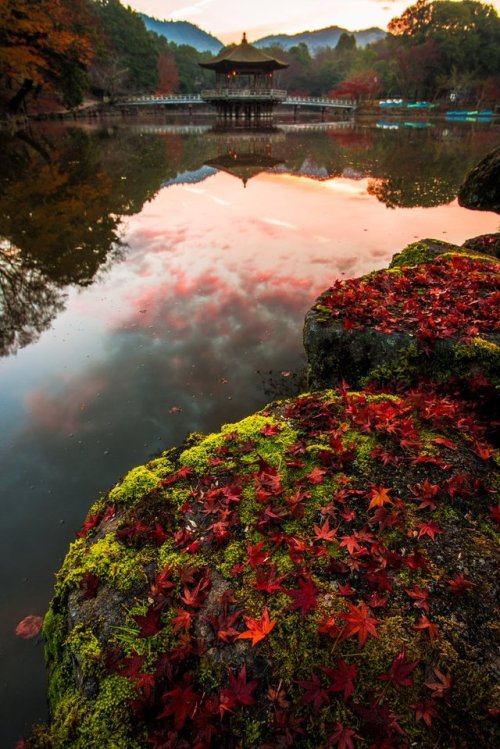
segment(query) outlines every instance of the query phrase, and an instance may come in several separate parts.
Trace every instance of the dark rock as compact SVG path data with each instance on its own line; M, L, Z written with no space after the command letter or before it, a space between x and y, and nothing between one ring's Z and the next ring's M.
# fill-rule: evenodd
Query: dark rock
M491 152L475 167L471 171L460 188L458 195L458 201L461 206L471 209L477 210L492 211L500 213L500 146Z
M483 234L466 240L463 245L464 248L470 251L483 253L500 259L500 233Z
M495 331L495 280L498 276L498 264L484 253L472 255L470 248L460 247L436 240L427 239L410 245L394 257L388 269L369 274L363 278L339 282L321 295L306 316L304 331L304 341L309 367L309 386L315 389L339 385L344 380L353 388L363 387L375 380L385 389L411 387L419 381L458 382L467 383L473 378L481 377L491 383L499 381L500 336ZM482 280L476 275L484 272Z

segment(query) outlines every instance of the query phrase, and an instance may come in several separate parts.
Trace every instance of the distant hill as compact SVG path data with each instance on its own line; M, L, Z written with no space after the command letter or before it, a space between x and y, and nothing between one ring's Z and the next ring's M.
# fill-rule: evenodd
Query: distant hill
M144 14L140 15L147 29L152 31L159 35L163 36L170 42L180 45L182 44L191 46L201 52L205 51L209 51L214 54L218 53L224 45L220 40L191 23L183 21L161 21L148 16Z
M284 50L304 42L308 47L311 54L315 54L316 50L322 47L335 47L342 33L348 33L354 36L359 47L363 47L385 37L388 33L377 27L352 32L346 29L336 26L332 26L327 28L315 31L307 31L292 35L288 35L284 34L267 36L252 43L257 47L262 47L280 45Z
M313 55L320 47L335 47L342 33L353 34L359 47L364 47L386 36L386 32L377 27L352 32L337 26L332 26L324 29L313 31L306 31L292 35L282 34L267 36L252 43L257 47L279 45L285 50L300 43L305 43ZM179 45L184 44L193 47L199 51L209 51L216 55L224 46L220 40L190 22L182 21L161 21L141 13L140 15L147 29L165 37L168 41Z

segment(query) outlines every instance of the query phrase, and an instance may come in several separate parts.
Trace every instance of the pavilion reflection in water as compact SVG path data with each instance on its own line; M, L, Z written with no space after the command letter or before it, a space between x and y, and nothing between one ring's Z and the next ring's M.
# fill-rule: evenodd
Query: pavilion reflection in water
M284 141L285 135L277 130L268 133L252 134L244 138L240 136L232 138L228 132L224 141L225 151L221 151L216 157L205 161L205 165L227 173L243 181L244 188L250 179L263 172L273 170L284 163L284 159L273 156L273 145L278 141Z

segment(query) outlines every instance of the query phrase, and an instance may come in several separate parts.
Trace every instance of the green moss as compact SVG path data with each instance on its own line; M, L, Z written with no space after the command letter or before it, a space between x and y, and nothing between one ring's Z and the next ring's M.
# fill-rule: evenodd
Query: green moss
M103 749L141 749L144 743L130 738L130 716L129 701L135 697L134 687L128 680L115 676L101 680L98 696L94 699L88 700L80 693L70 690L61 701L53 718L51 734L54 749L62 749L69 745L74 749L88 749L92 747Z
M159 473L151 471L147 466L138 466L130 471L117 486L112 489L107 496L107 500L118 505L124 505L131 506L137 503L147 492L152 490L158 486L159 478Z
M229 579L231 578L231 569L236 565L246 560L246 544L238 541L232 541L227 544L222 553L222 559L218 562L217 567L218 571L225 577Z
M498 262L495 258L487 256L482 253L471 252L443 241L432 239L429 244L425 241L420 241L410 244L399 253L397 253L392 259L388 270L397 269L403 267L429 263L435 261L438 257L445 260L458 254L462 257L473 259L479 259L488 262Z
M145 571L146 565L156 558L156 551L150 547L145 547L140 550L132 549L117 541L114 534L110 533L97 541L89 547L85 538L78 539L72 544L60 570L57 574L56 595L62 595L71 589L78 588L85 573L89 572L99 577L101 583L119 590L128 590L135 585L146 582L147 578Z
M43 626L43 634L45 649L45 659L48 669L48 699L50 708L54 709L66 692L73 679L73 666L69 650L64 647L67 629L67 623L66 616L61 613L54 613L54 604L52 603L44 617Z
M91 630L80 624L74 627L66 639L66 645L76 660L84 676L95 675L99 672L103 659L103 650L100 642Z
M220 433L211 435L198 445L183 452L180 457L181 464L188 466L201 475L210 469L210 460L213 456L214 451L223 446L227 446L226 435L236 432L240 441L245 442L253 439L257 444L256 450L240 457L241 463L252 464L261 457L272 465L277 466L281 461L284 450L297 439L296 432L272 417L267 417L257 413L237 423L224 425ZM283 428L279 433L270 438L263 435L261 430L267 425L278 425Z

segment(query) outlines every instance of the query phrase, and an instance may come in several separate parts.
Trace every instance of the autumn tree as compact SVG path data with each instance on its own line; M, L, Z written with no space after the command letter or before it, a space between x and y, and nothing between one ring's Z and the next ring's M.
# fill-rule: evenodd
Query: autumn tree
M178 90L179 78L174 54L170 51L166 50L161 52L160 52L158 60L158 71L159 81L157 89L157 94L170 94Z
M61 92L65 103L70 107L80 102L86 86L85 70L93 55L91 9L88 0L21 0L0 0L0 84L2 96L9 110L15 112L19 110L29 93L43 88Z
M153 92L159 83L158 66L159 53L157 43L158 37L147 30L139 14L115 0L94 0L94 7L101 38L92 68L92 84L94 88L112 98L118 93Z
M464 71L473 71L480 76L497 75L500 68L500 19L494 7L475 0L464 0L460 3L449 0L420 0L415 4L406 9L402 15L389 22L389 31L401 40L406 45L413 48L432 40L439 46L441 57L441 71L449 74L455 68Z

